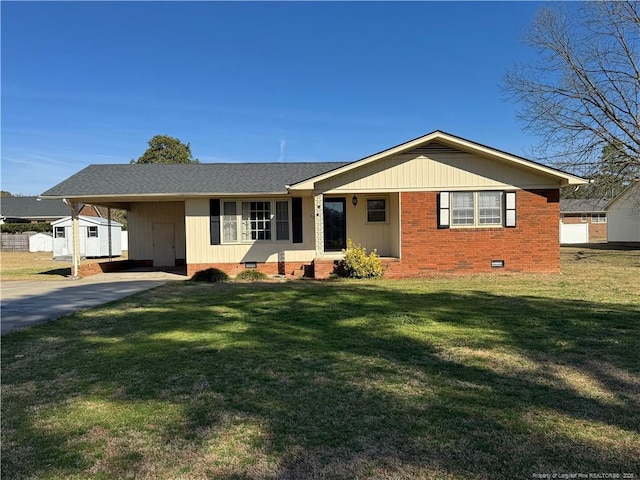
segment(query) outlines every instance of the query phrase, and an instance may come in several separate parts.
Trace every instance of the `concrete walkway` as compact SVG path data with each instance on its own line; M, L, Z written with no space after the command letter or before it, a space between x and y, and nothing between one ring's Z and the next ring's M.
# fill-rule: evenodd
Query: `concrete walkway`
M170 281L187 280L186 276L167 272L145 271L140 269L121 272L99 274L81 279L18 281L4 281L0 286L1 297L0 316L0 335L10 331L54 319L109 302L149 289L162 285Z

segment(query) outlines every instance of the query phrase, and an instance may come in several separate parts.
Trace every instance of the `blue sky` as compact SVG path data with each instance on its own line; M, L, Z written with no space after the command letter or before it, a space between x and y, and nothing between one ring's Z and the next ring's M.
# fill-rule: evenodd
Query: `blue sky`
M2 6L1 137L2 189L17 194L39 194L88 165L99 163L127 163L145 152L148 140L156 134L172 135L191 145L192 152L201 162L342 161L355 160L438 129L526 157L537 139L523 132L514 115L518 106L504 101L499 86L506 71L515 64L535 55L521 40L540 4L533 2L279 2L0 2Z

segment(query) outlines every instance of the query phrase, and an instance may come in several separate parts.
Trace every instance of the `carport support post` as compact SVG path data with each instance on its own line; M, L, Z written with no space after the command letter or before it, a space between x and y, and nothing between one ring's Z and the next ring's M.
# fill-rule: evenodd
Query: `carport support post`
M72 225L73 263L73 269L72 273L74 278L78 278L79 276L80 248L79 223L79 204L76 202L71 202L69 205L71 209L72 215Z

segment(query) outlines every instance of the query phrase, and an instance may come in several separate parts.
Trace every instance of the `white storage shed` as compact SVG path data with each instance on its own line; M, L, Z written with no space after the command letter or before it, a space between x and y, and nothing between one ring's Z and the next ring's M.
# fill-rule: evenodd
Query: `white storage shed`
M37 233L29 236L29 252L53 252L53 238L51 233Z
M87 258L96 257L109 257L110 253L112 257L118 257L122 255L121 238L122 224L118 222L100 217L79 216L79 239L80 255ZM53 258L71 256L73 252L72 219L68 216L52 223L54 233L53 244Z

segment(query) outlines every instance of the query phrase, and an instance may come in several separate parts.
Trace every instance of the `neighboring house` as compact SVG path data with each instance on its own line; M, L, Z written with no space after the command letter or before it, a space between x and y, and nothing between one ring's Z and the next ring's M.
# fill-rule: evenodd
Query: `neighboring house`
M0 197L0 223L37 223L52 222L69 215L70 211L69 207L60 199L43 199L39 197L32 196L28 197ZM83 205L81 209L81 214L87 216L101 216L96 208L90 205Z
M435 132L350 163L162 164L91 165L44 193L47 197L128 209L129 258L140 265L159 266L186 265L188 275L208 267L216 267L233 274L245 268L257 268L271 274L306 275L327 279L340 259L348 237L370 250L376 249L383 258L387 277L411 277L447 273L469 273L495 271L526 272L558 272L560 255L558 229L560 187L588 183L582 178L440 131Z
M121 238L122 224L118 222L100 217L94 217L79 215L79 252L82 257L119 257L122 253ZM52 223L53 229L53 258L71 256L73 251L72 218L68 216Z
M608 242L640 243L640 178L631 183L628 187L606 205L606 209L608 216Z
M607 218L605 207L608 202L608 199L560 199L560 244L575 244L607 242Z

